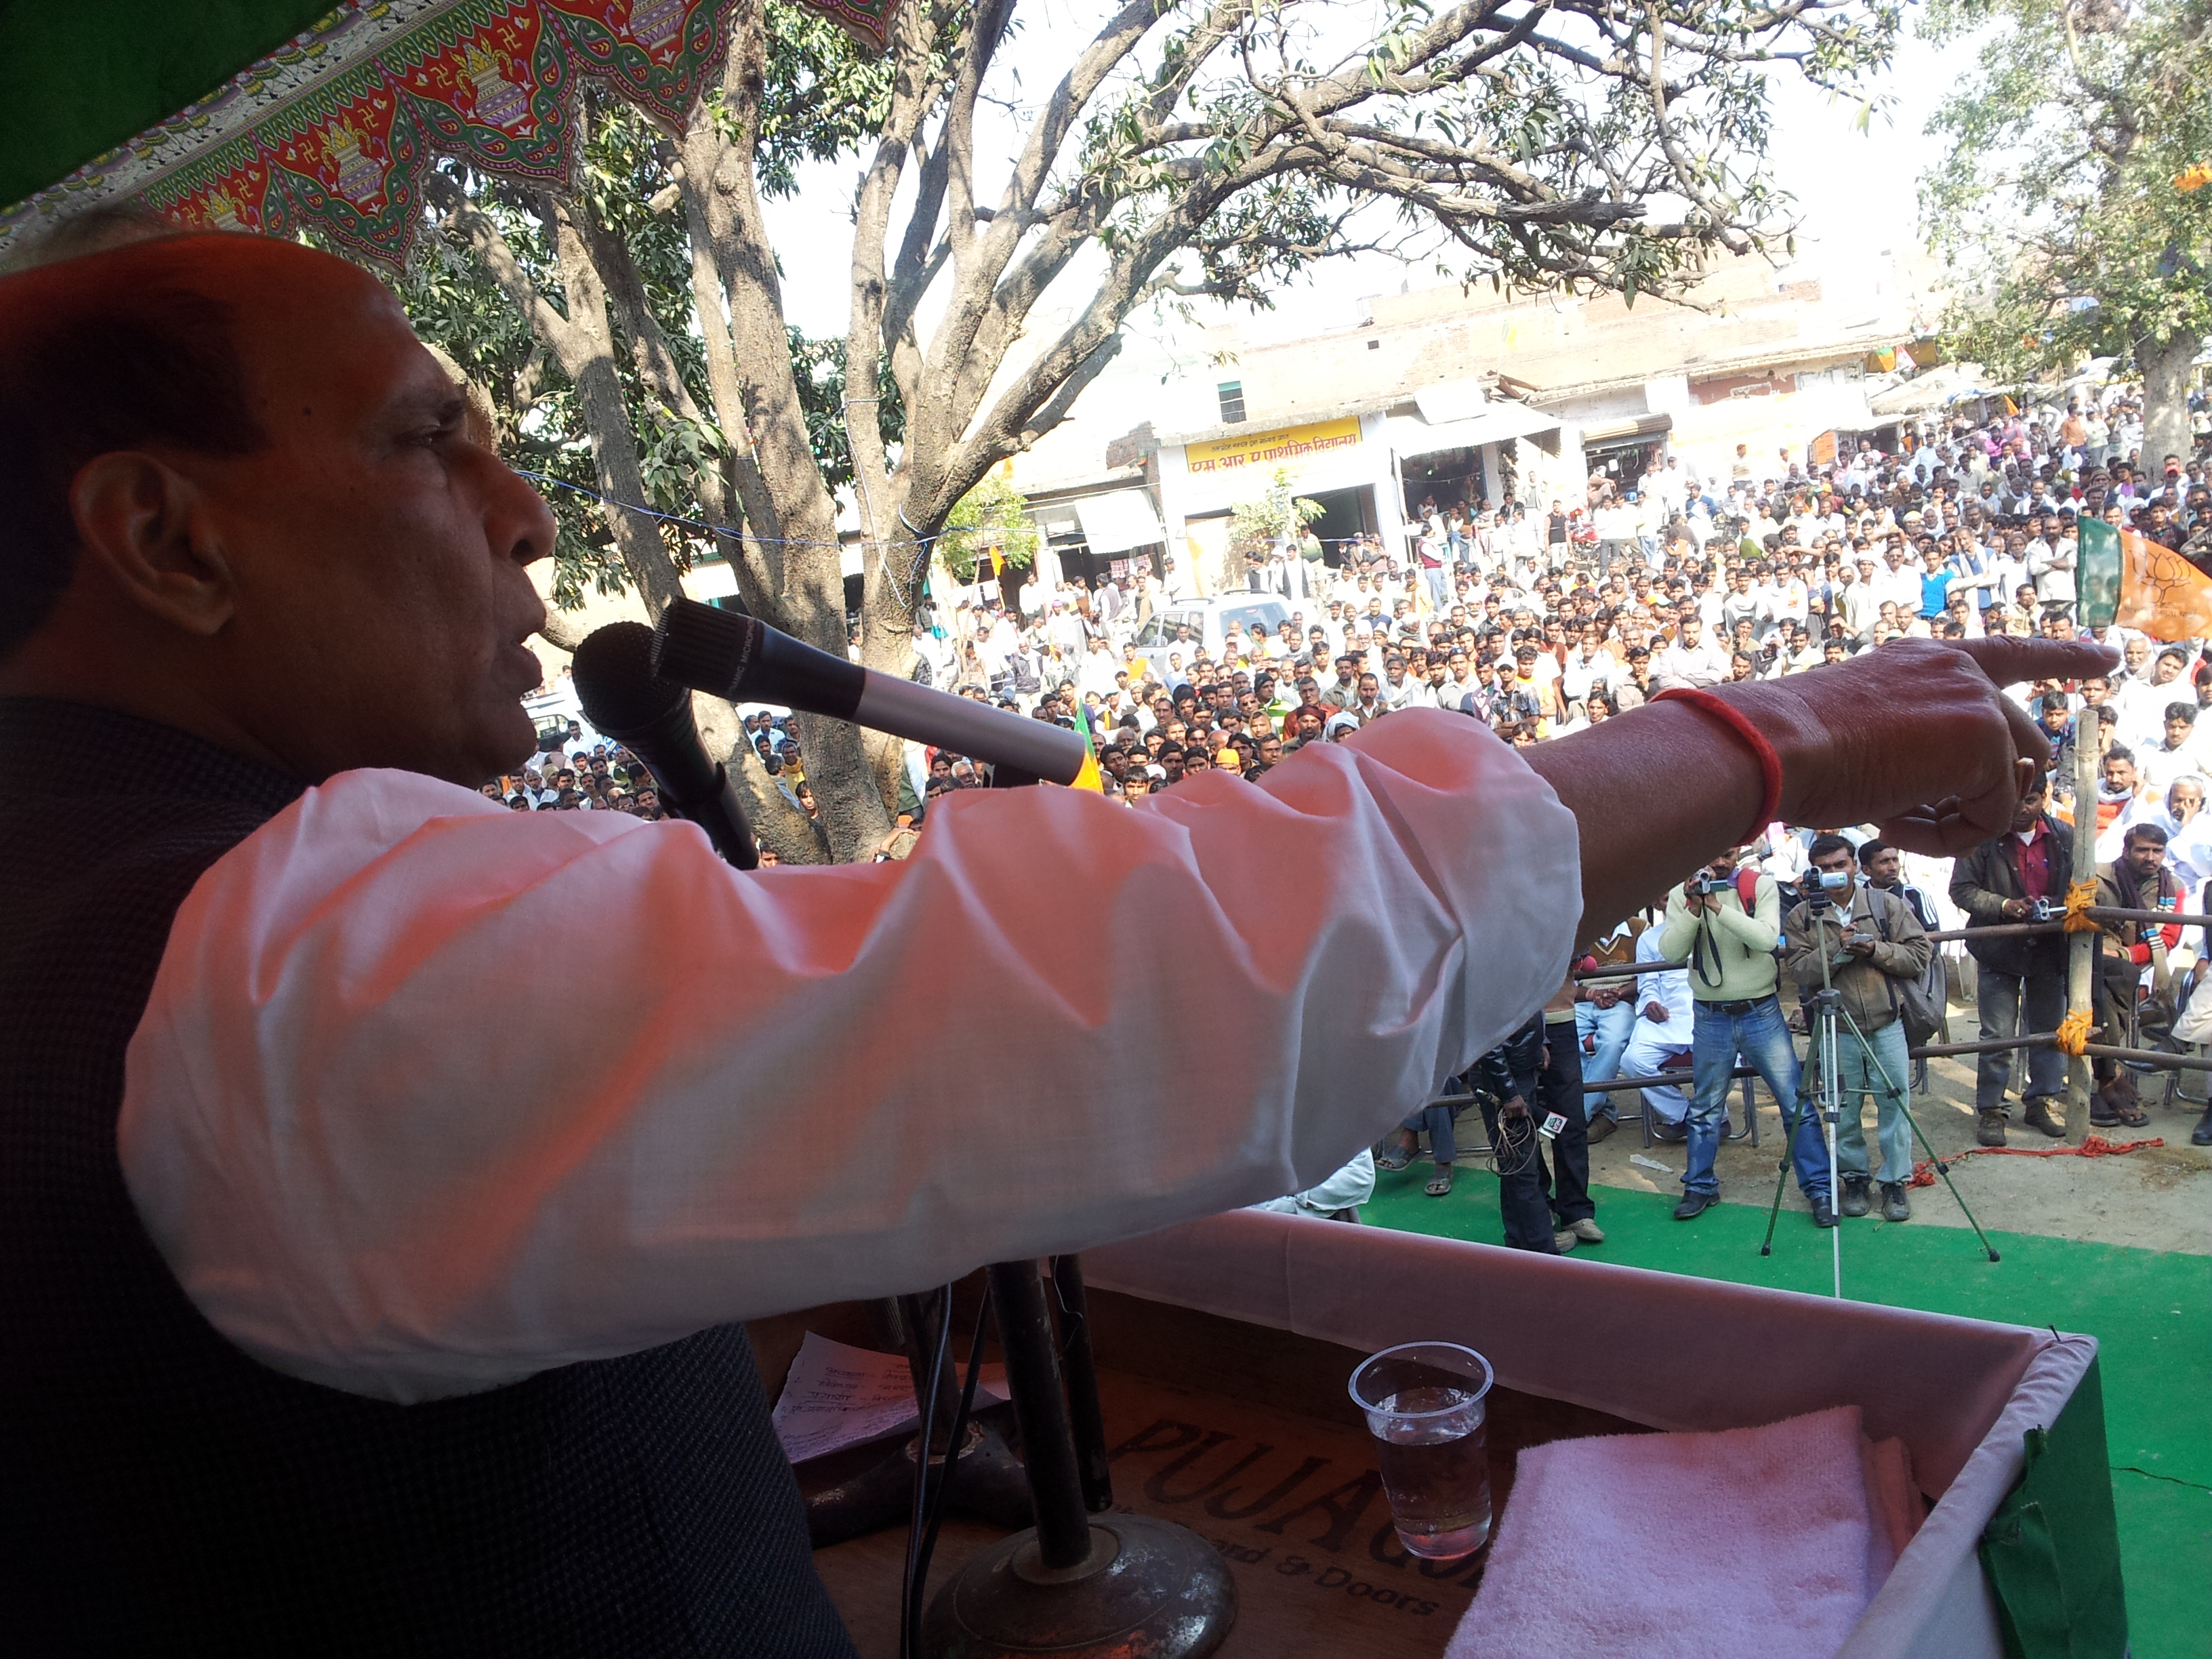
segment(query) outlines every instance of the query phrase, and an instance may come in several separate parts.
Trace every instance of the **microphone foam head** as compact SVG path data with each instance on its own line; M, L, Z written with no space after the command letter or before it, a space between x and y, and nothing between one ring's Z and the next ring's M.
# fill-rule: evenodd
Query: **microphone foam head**
M690 694L685 688L655 673L653 664L654 630L641 623L625 620L598 629L577 646L573 662L574 682L585 714L594 728L618 739L648 726L681 708L689 710Z
M679 597L665 608L654 634L653 666L666 680L737 701L758 645L762 631L754 617Z

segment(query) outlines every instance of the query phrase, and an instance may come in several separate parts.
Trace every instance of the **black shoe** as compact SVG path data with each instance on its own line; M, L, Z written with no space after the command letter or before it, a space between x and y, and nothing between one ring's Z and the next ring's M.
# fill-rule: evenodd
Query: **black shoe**
M2191 1133L2191 1144L2201 1146L2212 1146L2212 1106L2208 1106L2206 1112Z
M1651 1133L1654 1142L1663 1144L1680 1144L1686 1140L1686 1129L1684 1125L1660 1122L1653 1126Z
M1824 1229L1833 1228L1837 1224L1837 1218L1827 1195L1815 1196L1811 1201L1814 1224L1817 1228Z
M1869 1176L1863 1174L1846 1174L1843 1178L1840 1212L1845 1218L1864 1217L1870 1211Z
M1717 1194L1686 1191L1673 1212L1674 1219L1688 1220L1694 1218L1718 1202Z
M1893 1223L1899 1223L1909 1220L1911 1213L1903 1182L1882 1182L1881 1188L1882 1202L1881 1212L1884 1220Z

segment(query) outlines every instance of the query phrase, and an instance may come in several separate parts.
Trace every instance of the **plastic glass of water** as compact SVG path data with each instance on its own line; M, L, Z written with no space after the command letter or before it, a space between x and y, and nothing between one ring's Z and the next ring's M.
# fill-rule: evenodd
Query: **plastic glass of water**
M1494 1378L1485 1357L1464 1346L1421 1341L1382 1350L1363 1361L1352 1375L1350 1390L1378 1444L1381 1475L1396 1530L1407 1550L1420 1558L1442 1560L1466 1557L1484 1547L1492 1530L1492 1513L1487 1445L1486 1399Z

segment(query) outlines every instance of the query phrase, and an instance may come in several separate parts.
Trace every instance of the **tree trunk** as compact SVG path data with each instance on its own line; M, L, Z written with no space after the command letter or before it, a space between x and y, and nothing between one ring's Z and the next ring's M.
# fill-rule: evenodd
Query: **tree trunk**
M870 669L899 679L910 677L915 659L913 633L915 614L929 569L931 544L902 527L896 536L867 556L864 574L860 661ZM870 773L889 811L896 813L899 769L904 765L904 741L872 732L863 738Z
M730 108L740 117L734 142L712 119L693 121L678 141L683 193L695 256L703 255L726 307L727 322L702 284L694 284L701 333L709 343L710 389L723 431L744 436L750 455L739 464L759 492L747 507L750 533L781 538L775 566L781 585L775 598L787 629L827 652L848 653L835 503L813 454L793 374L776 272L752 173L756 118L763 103L767 35L759 8L746 4L733 13L724 83ZM867 859L893 825L877 745L844 722L800 714L794 721L823 831L838 861Z
M798 866L832 862L831 849L821 829L769 775L744 736L738 710L727 701L702 693L693 694L694 717L708 754L720 758L727 768L757 838L783 862Z
M2160 341L2146 340L2139 343L2136 353L2143 377L2145 397L2145 431L2141 462L2154 485L2162 485L2165 458L2171 453L2186 463L2191 449L2186 398L2192 360L2203 345L2203 337L2185 336Z
M574 386L592 443L602 493L624 503L644 504L646 495L639 453L619 375L605 286L574 216L586 210L581 205L556 201L556 245L568 323L565 340L550 343ZM628 572L644 601L648 617L656 617L681 591L678 571L653 520L641 512L608 504L605 517Z

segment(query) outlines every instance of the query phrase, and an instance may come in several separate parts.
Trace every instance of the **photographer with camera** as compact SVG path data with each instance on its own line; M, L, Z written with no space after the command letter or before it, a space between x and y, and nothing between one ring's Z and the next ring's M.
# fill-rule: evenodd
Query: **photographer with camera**
M1848 840L1822 833L1810 845L1810 867L1799 884L1803 899L1785 919L1784 969L1791 979L1811 992L1832 985L1850 1025L1838 1025L1834 1038L1839 1114L1836 1134L1838 1212L1844 1217L1864 1216L1870 1210L1869 1160L1862 1121L1864 1096L1875 1095L1881 1159L1878 1173L1883 1218L1898 1223L1911 1218L1904 1186L1911 1171L1911 1131L1905 1097L1911 1061L1900 1004L1900 988L1924 974L1933 949L1911 908L1895 894L1860 883L1857 860ZM1823 1022L1814 1019L1805 1062L1807 1073L1819 1076L1824 1040Z
M1692 1044L1693 1095L1687 1119L1685 1194L1673 1213L1677 1220L1692 1219L1719 1200L1715 1163L1730 1077L1739 1054L1759 1073L1788 1119L1795 1115L1792 1156L1799 1184L1820 1227L1833 1226L1825 1145L1814 1115L1801 1099L1801 1071L1778 997L1776 947L1780 937L1780 890L1773 878L1751 868L1738 870L1739 847L1717 856L1700 873L1670 892L1660 948L1667 959L1686 959L1694 1007Z
M2039 781L2017 802L2011 829L1959 858L1954 866L1949 896L1974 928L2045 918L2062 905L2073 874L2070 838L2048 814L2047 784ZM2063 933L1967 939L1967 948L1977 965L1976 994L1981 1040L1987 1042L2056 1029L2066 1012L2066 945ZM2065 1056L2051 1046L2027 1051L2023 1121L2049 1137L2062 1138L2066 1131L2051 1115L2050 1105L2065 1086ZM2014 1058L2012 1050L1982 1053L1977 1065L1978 1143L1987 1147L2005 1146L2004 1099Z

